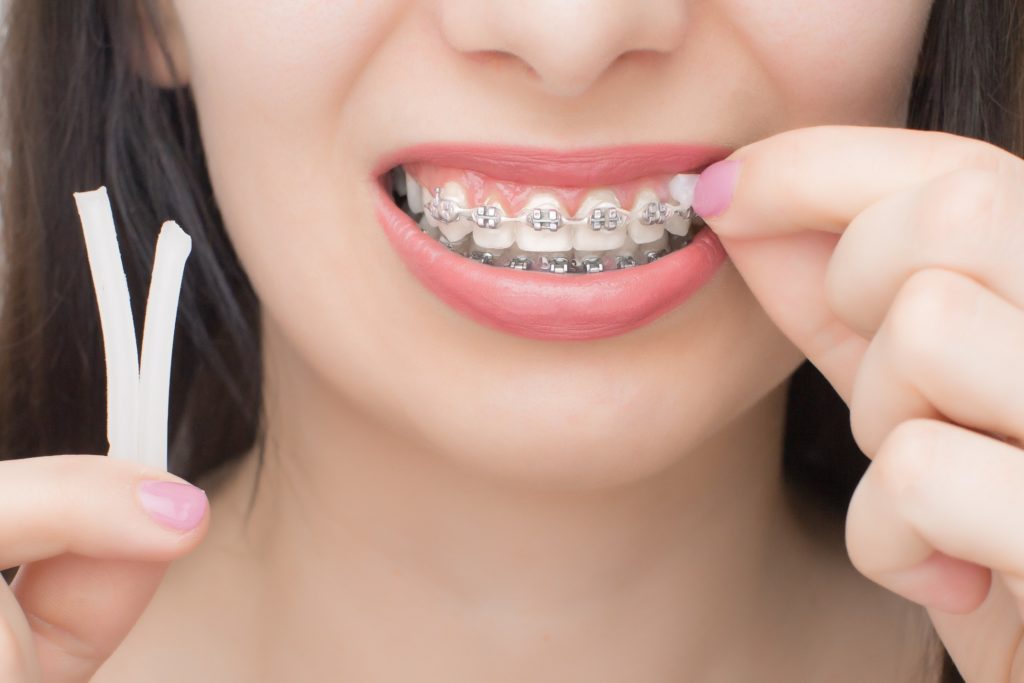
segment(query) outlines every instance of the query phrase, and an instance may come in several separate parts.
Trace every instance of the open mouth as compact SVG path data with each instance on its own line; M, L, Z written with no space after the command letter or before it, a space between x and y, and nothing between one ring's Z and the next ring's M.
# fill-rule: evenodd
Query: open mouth
M648 324L684 303L711 282L728 258L715 233L690 209L697 173L732 150L713 145L650 144L556 150L544 148L479 144L426 143L392 151L373 170L376 215L385 235L408 270L426 288L454 310L499 331L538 340L592 340L621 334Z
M537 187L493 179L481 173L420 162L414 162L392 167L382 179L395 204L427 235L455 254L489 266L560 274L591 274L646 265L688 246L706 223L692 211L692 197L698 174L659 174L600 188Z

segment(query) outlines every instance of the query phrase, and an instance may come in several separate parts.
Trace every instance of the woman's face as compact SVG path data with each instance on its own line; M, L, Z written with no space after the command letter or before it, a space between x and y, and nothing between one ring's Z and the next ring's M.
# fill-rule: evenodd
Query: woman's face
M931 2L878 0L374 0L175 0L180 65L194 90L216 197L235 247L263 304L268 347L279 356L273 364L313 379L289 401L341 402L419 448L501 474L568 487L627 481L666 467L781 384L802 358L769 321L728 260L696 295L635 330L587 340L544 340L498 330L454 310L413 275L375 213L379 165L400 151L422 143L512 145L563 151L575 148L654 143L713 145L731 149L782 130L823 123L901 125ZM590 278L590 274L547 275L551 278Z

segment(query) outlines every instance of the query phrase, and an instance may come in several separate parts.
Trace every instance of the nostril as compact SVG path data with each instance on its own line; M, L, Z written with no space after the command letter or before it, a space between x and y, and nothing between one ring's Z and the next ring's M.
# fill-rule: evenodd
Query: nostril
M511 52L503 50L491 50L476 50L465 54L465 57L479 66L507 70L520 70L532 75L537 75L533 67Z
M628 56L627 63L643 66L653 56L664 56L682 46L686 25L685 8L676 3L669 7L656 0L634 0L612 3L552 2L548 0L490 0L440 0L439 23L444 40L465 58L482 67L496 67L504 73L517 75L526 74L550 96L577 97L594 86L609 69Z

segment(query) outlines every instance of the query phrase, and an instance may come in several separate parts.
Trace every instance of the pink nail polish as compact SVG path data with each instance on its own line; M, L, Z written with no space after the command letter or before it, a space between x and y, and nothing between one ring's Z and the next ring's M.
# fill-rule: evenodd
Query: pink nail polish
M730 206L739 170L740 162L736 160L724 160L715 163L705 169L700 175L695 187L693 206L695 212L702 217L714 217L724 212Z
M168 528L182 532L191 530L198 526L205 515L208 507L208 501L204 491L191 485L172 481L146 480L138 484L138 497L143 508L155 521Z

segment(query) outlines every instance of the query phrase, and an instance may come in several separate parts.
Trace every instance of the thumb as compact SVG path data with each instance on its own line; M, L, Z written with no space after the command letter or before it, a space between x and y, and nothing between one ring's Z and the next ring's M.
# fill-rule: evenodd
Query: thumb
M42 680L48 683L86 683L117 648L150 602L169 565L167 561L113 560L67 554L21 566L10 588L21 606L30 629Z
M987 143L943 133L860 126L819 126L782 132L736 150L729 158L705 168L694 189L693 208L711 227L757 299L782 332L803 351L849 404L855 373L868 342L845 325L826 304L826 268L840 236L861 212L885 198L962 168L1005 168L1009 154Z

